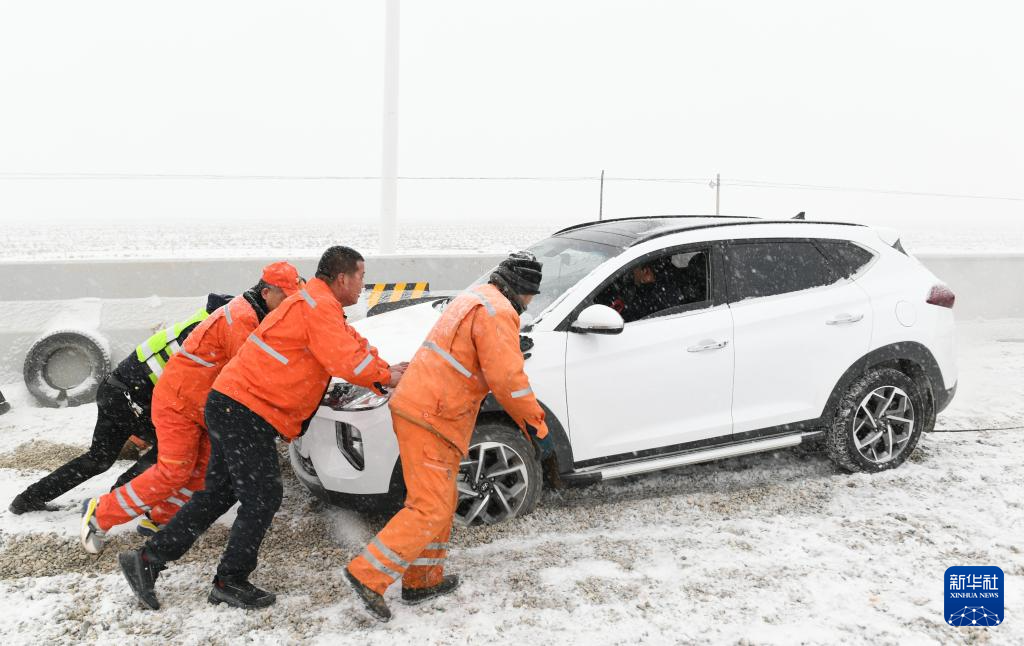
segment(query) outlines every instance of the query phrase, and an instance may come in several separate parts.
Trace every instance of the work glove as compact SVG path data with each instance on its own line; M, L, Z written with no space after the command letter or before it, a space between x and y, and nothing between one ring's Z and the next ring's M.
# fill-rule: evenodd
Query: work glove
M535 343L531 338L524 335L520 335L519 340L520 348L522 355L523 353L524 360L530 358L531 354L530 350L534 347Z
M554 449L554 444L550 432L542 438L538 437L538 429L526 423L527 431L538 449L542 461L553 455Z

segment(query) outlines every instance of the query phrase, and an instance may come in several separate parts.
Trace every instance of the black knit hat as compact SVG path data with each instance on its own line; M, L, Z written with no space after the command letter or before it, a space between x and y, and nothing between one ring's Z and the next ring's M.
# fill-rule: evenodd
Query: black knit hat
M492 274L492 277L496 275L502 279L514 294L535 295L540 293L540 285L542 277L542 264L538 261L533 253L528 251L515 251L499 264Z

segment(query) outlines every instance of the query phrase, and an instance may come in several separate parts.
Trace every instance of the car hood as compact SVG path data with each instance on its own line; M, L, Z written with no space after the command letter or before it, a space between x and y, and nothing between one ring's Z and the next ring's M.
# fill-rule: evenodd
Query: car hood
M376 347L381 358L390 363L397 363L411 360L414 355L439 317L443 308L434 306L434 302L426 302L362 319L351 324L355 329L369 341L372 346Z

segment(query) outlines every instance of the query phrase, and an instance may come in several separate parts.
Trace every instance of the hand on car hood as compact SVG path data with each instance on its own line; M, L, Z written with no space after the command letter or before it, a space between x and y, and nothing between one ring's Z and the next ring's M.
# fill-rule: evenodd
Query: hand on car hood
M439 310L435 308L433 302L427 302L366 318L352 323L353 327L377 349L381 358L390 363L397 363L411 360L417 350L440 315Z

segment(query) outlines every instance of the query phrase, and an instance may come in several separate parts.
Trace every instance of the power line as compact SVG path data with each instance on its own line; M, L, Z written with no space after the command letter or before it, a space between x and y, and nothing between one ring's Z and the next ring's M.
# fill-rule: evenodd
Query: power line
M0 173L0 181L106 181L316 181L380 181L380 176L352 175L212 174L135 173L17 173ZM722 186L729 187L763 189L832 191L901 196L1024 202L1024 197L1003 195L965 194L837 185L823 185L743 179L709 180L702 178L640 177L614 177L605 175L604 182L666 183L698 185L708 185L716 189ZM473 181L506 182L528 181L537 182L599 182L598 176L398 176L400 181Z

